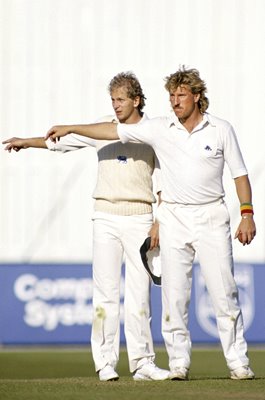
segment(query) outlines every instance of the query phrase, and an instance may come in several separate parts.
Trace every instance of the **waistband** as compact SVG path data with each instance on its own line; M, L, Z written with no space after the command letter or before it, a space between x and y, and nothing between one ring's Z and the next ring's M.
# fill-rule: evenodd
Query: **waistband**
M96 199L94 205L94 210L116 215L121 215L125 216L134 215L138 215L152 213L153 209L152 204L150 203L145 202L127 201L120 201L114 202L108 201L104 199Z
M223 197L204 203L192 204L181 203L175 202L170 202L163 200L161 201L164 203L171 205L187 208L193 207L195 208L207 206L217 204L219 203L220 204L224 203L224 201Z

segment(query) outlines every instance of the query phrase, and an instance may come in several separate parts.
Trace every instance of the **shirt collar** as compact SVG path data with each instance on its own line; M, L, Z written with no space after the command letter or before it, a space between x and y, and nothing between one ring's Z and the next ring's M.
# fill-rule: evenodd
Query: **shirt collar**
M205 126L209 124L212 126L215 126L213 119L212 119L210 114L204 112L202 121L199 123L195 129L196 131L201 129ZM183 125L181 124L179 120L176 116L175 114L174 114L170 116L168 120L168 127L171 128L172 126L176 126L179 129L184 129Z
M208 122L211 126L215 127L213 126L217 126L216 125L211 115L212 114L206 113L202 116L204 117L203 120L203 121Z
M171 128L173 126L178 126L179 124L181 125L178 119L174 113L172 111L172 113L168 118L168 127Z

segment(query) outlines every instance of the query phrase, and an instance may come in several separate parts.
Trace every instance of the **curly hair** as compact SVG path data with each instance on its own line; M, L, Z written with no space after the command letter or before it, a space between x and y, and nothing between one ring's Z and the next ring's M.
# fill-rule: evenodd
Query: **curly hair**
M200 94L200 98L198 104L199 109L201 113L204 113L207 109L209 105L209 101L205 94L207 90L205 82L200 78L199 71L196 69L188 69L183 65L178 71L172 74L165 78L166 83L165 87L168 92L175 90L182 85L187 85L190 89L193 94Z
M135 73L129 72L122 72L113 77L108 86L109 95L110 94L111 94L113 90L122 87L126 87L127 91L127 95L130 99L134 100L138 95L140 99L138 107L139 112L141 112L145 105L145 101L146 97L144 96L142 88L138 80L134 74Z

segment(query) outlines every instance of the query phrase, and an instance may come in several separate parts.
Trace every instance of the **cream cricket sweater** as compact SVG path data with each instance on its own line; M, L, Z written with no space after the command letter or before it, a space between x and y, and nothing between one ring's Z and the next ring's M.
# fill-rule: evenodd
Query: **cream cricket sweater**
M152 148L148 145L140 143L129 143L123 144L119 141L110 141L96 140L74 134L70 134L60 139L59 142L54 143L49 140L46 141L47 147L51 150L64 152L79 149L88 146L93 146L96 148L98 157L98 173L96 186L93 195L95 202L95 210L118 215L132 215L152 213L152 204L157 202L153 192L153 180L152 176L155 170L156 188L156 192L160 192L160 171L158 161ZM96 122L115 122L115 117L109 116ZM144 115L140 123L147 117Z

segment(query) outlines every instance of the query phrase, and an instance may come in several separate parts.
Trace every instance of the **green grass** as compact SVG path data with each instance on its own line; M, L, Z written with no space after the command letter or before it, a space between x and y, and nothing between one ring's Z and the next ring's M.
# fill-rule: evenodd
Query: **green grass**
M206 349L194 349L192 355L192 363L189 381L182 382L176 381L152 382L134 382L128 369L127 355L125 350L121 351L120 360L118 370L121 378L116 382L100 382L95 372L91 353L88 348L74 349L52 349L7 349L0 350L0 400L7 400L106 400L183 400L222 400L226 399L233 400L265 400L265 349L250 348L249 354L251 361L251 366L256 374L256 379L252 381L232 381L229 376L222 352L220 348ZM168 359L165 350L161 348L156 351L156 362L160 367L167 368Z

